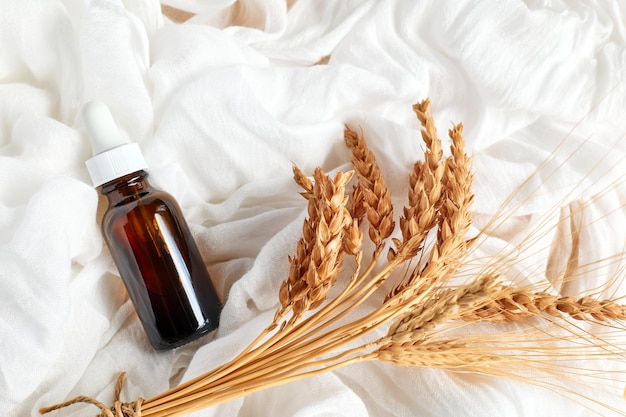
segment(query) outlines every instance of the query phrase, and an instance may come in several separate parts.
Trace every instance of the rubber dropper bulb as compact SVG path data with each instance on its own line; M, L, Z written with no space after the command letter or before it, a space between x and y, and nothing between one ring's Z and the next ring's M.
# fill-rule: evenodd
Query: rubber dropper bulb
M84 107L82 113L83 119L92 144L93 156L103 152L128 143L120 133L117 125L113 117L109 108L103 102L97 101L90 101Z
M134 143L129 143L121 133L108 107L100 101L90 101L83 107L82 114L86 129L92 144L93 157L85 162L94 186L97 187L128 174L145 169L147 165L138 144Z

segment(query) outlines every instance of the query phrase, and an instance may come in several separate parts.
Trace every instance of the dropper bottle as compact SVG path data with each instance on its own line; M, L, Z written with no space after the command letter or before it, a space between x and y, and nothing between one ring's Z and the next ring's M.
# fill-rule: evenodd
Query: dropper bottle
M100 102L88 102L83 109L83 118L92 143L94 157L86 162L93 184L108 200L108 207L103 216L102 225L103 236L117 267L142 324L153 347L157 350L171 349L196 339L217 327L222 306L211 279L178 205L172 196L151 186L148 180L147 166L138 144L127 142L121 135L107 106Z

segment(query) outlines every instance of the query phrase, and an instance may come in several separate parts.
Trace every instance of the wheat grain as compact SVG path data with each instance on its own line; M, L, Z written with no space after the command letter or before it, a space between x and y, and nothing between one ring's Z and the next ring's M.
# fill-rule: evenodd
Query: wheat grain
M352 218L360 224L362 223L366 215L366 210L363 193L361 188L358 184L353 186L353 192L348 204L348 209Z

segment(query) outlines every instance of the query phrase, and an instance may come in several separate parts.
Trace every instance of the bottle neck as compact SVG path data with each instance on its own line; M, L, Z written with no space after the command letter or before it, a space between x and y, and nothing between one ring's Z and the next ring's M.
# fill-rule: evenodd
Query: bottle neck
M103 184L101 188L101 194L106 196L110 206L114 206L136 200L149 192L152 187L146 178L150 175L146 171L140 170L121 177Z

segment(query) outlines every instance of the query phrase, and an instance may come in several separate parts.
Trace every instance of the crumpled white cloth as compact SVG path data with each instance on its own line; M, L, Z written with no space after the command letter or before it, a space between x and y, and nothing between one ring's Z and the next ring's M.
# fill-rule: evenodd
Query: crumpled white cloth
M397 1L165 0L161 3L197 14L184 24L175 24L163 16L157 0L25 0L0 3L0 416L37 416L39 408L83 393L110 402L116 373L127 371L124 398L149 397L226 361L271 320L305 212L305 205L290 177L293 162L310 174L318 164L327 171L350 169L342 137L344 123L362 129L384 172L399 210L403 202L408 168L424 154L411 104L430 96L439 131L443 134L453 121L464 122L468 148L474 155L477 223L498 211L516 186L522 188L506 205L510 222L493 232L478 253L488 255L515 247L532 227L546 230L511 271L541 281L547 268L560 269L564 254L549 246L572 231L556 225L561 214L572 210L585 227L581 242L579 265L623 252L626 233L626 140L626 8L614 1ZM174 195L181 205L225 303L219 330L211 337L167 353L152 352L97 229L103 202L91 187L84 163L91 153L79 115L82 104L94 98L107 102L124 133L143 147L153 182ZM552 392L518 382L368 363L265 391L193 414L200 417L257 416L585 416L589 410ZM619 272L619 263L588 269L592 281L579 288L561 288L562 281L549 283L557 290L581 291ZM626 411L624 399L602 396L591 388L585 393ZM56 415L89 416L95 409L76 405ZM623 294L618 282L611 289Z

